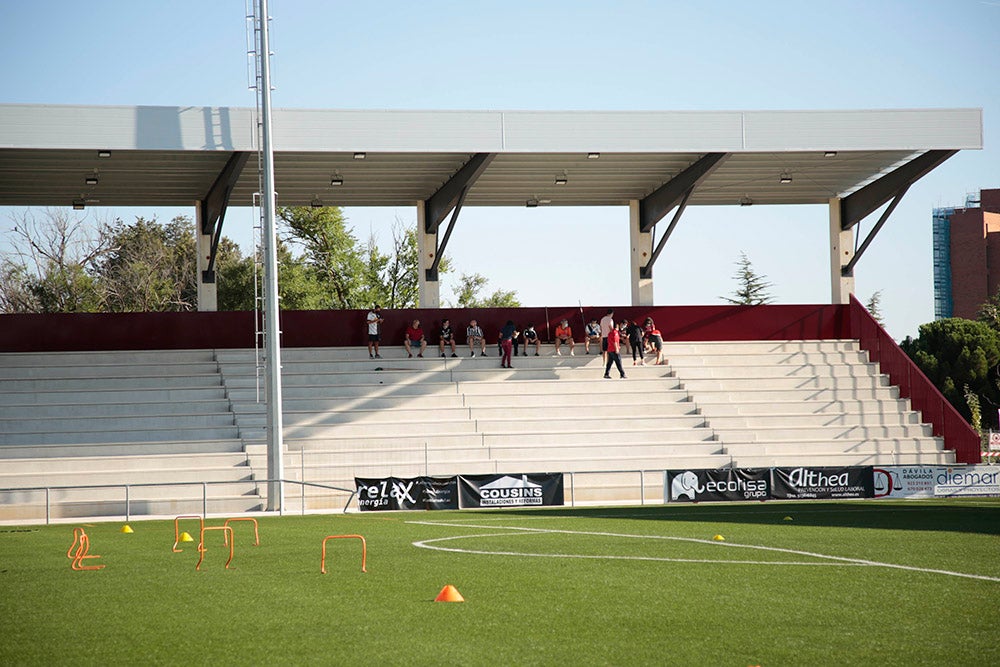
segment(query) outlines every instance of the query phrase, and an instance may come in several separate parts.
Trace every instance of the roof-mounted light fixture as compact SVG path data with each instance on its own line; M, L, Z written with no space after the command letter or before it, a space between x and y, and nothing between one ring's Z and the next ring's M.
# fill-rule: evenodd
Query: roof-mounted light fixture
M322 200L315 194L310 203L311 208L315 209L322 208L324 205Z
M792 176L790 172L785 171L780 174L779 179L780 184L788 184L793 182Z
M568 177L564 174L560 176L557 176L554 181L554 184L558 186L565 186L568 182Z
M590 152L586 155L588 159L599 159L601 155L599 152Z
M749 195L745 195L739 199L739 206L750 206L754 203Z
M360 152L354 152L353 157L353 159L358 160L362 160L366 159L367 155L366 152L362 152L358 151Z
M526 207L533 208L533 207L537 207L539 204L539 200L534 198L526 200Z
M824 152L824 157L828 158L832 158L837 156L837 151L829 150Z
M98 158L110 158L111 156L111 151L109 150L99 150L97 154Z
M81 198L72 200L72 206L73 210L85 210L85 200Z
M341 186L344 184L344 180L338 173L334 173L336 174L331 178L330 185L333 186Z
M94 174L85 178L85 184L89 186L95 186L99 184L99 178L96 172Z

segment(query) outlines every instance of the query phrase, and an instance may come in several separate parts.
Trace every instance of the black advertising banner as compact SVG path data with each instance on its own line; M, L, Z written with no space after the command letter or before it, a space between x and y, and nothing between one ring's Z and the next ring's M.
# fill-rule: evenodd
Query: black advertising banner
M778 499L821 499L870 498L874 497L874 478L873 467L779 467L773 469L773 498Z
M675 471L666 471L664 497L670 502L680 501L685 502L767 500L771 499L770 469L733 469L717 470L707 469Z
M498 475L464 475L459 477L461 499L460 503L462 508L520 507L559 506L564 505L564 486L562 473L548 473L544 474Z
M355 478L359 509L363 511L409 510L428 509L458 509L458 486L456 477L440 478L431 477L403 478L392 477L390 478Z

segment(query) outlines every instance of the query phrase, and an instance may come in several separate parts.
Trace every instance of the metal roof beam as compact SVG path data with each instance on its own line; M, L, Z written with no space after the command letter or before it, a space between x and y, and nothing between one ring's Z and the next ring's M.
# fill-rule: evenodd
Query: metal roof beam
M464 199L465 193L483 173L495 157L496 153L476 153L436 192L426 200L425 234L436 234L440 225L451 211L456 208L460 199Z
M862 188L841 201L841 225L843 230L848 230L877 209L959 151L956 150L930 150Z
M661 238L646 265L640 267L640 278L645 279L652 279L652 269L667 241L677 224L687 205L688 200L694 189L693 187L684 193L684 194L670 223Z
M231 194L249 157L249 151L234 152L208 192L201 200L201 234L213 236L207 267L202 273L202 281L206 283L215 283L214 265L221 236L225 214Z
M640 201L639 206L639 225L641 233L649 233L655 224L683 200L701 183L709 176L729 157L731 153L708 153L687 168L655 191Z
M854 267L894 210L908 189L911 184L907 183L894 195L890 204L882 214L879 219L862 244L855 252L849 263L841 268L841 274L846 277L852 276Z

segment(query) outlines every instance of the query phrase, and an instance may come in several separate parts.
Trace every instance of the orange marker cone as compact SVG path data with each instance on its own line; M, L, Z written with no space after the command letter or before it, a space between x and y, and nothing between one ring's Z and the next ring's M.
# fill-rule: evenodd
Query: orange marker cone
M449 584L443 587L441 591L435 599L434 602L463 602L465 601L463 597L454 586Z

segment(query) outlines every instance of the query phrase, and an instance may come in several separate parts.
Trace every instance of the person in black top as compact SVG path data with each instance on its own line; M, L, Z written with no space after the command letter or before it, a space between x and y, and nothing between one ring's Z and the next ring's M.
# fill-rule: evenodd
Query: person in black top
M629 320L626 326L626 332L632 351L633 361L633 365L639 365L644 366L643 336L644 334L643 330L635 321ZM638 363L636 358L638 352Z
M446 358L445 347L450 345L451 350L452 352L451 357L457 357L455 340L453 331L450 325L450 320L444 319L442 322L439 335L439 340L440 356Z
M535 349L535 353L534 356L539 356L540 342L538 334L535 330L533 324L529 323L523 333L524 341L524 349L523 356L528 356L528 345L534 345Z

